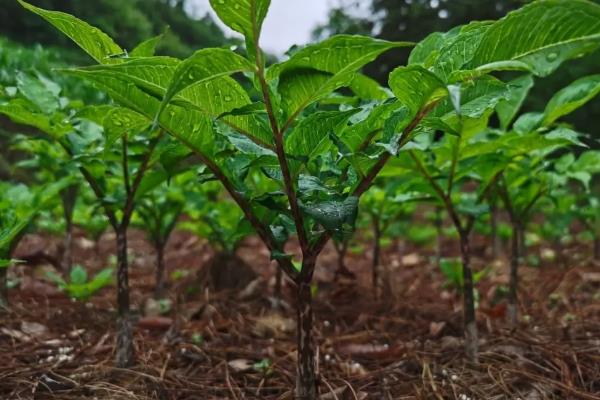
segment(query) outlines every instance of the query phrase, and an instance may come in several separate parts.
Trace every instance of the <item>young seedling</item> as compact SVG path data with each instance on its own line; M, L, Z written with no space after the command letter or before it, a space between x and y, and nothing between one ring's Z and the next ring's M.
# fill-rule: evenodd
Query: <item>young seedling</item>
M15 166L33 170L39 181L44 182L57 181L67 176L71 177L72 184L64 188L60 193L62 209L62 216L64 220L64 230L63 251L61 263L62 271L65 275L69 274L72 266L73 228L73 217L80 190L81 180L77 170L69 161L62 148L55 143L39 138L23 135L18 135L15 140L13 150L25 152L31 155L30 159L20 162ZM29 86L42 85L39 81L30 78L26 80ZM51 93L37 89L37 93L46 94L50 100ZM52 222L55 226L57 215L52 215ZM20 90L33 90L29 87Z
M49 204L62 189L70 183L67 179L55 183L29 188L22 184L16 184L4 183L0 184L0 191L4 194L0 200L0 307L8 307L7 273L8 267L13 263L12 256L14 250L25 233L27 228L38 212Z
M165 283L165 264L164 251L171 235L176 226L183 211L185 203L185 197L183 192L182 194L181 183L177 179L173 179L170 183L163 183L143 196L138 202L136 209L137 216L134 216L133 225L142 228L147 234L149 241L153 245L156 255L156 272L155 297L160 298L163 294Z
M518 276L519 258L525 256L524 237L526 229L536 205L543 196L547 195L550 189L548 181L546 161L554 151L572 145L581 146L578 133L563 125L556 123L559 119L584 105L600 92L600 74L579 79L556 93L549 101L543 113L530 113L522 115L514 124L510 132L499 131L498 143L503 143L502 152L511 159L511 163L498 182L498 192L509 215L512 227L510 275L507 321L514 327L518 323L517 306ZM516 87L512 100L499 105L497 110L500 120L505 122L503 128L507 129L512 116L516 115L531 85L526 78L521 78ZM577 171L573 176L582 176ZM564 164L569 164L565 157ZM565 180L568 175L565 170Z
M101 289L113 283L113 268L106 268L97 273L93 278L88 280L88 274L85 268L77 264L69 273L69 280L67 281L60 276L53 273L48 274L49 279L56 283L61 290L66 292L71 298L83 301L87 300Z
M580 221L587 232L591 235L593 244L593 257L596 261L600 261L600 203L597 184L593 181L600 173L600 150L586 150L577 159L573 153L565 154L554 163L554 170L549 173L553 184L553 189L550 194L553 201L552 207L563 212L564 217Z
M420 43L411 56L411 66L398 68L390 75L389 84L396 98L384 99L387 93L357 71L387 50L408 45L358 36L337 36L299 50L287 60L266 68L260 45L260 32L270 4L270 0L215 0L210 3L219 17L229 27L245 36L247 58L226 49L202 49L184 61L164 57L116 58L110 56L124 51L106 35L68 14L46 11L20 1L28 9L40 15L69 36L101 65L70 71L75 75L90 80L115 100L187 145L228 192L284 271L297 286L298 370L295 395L300 399L316 400L318 393L314 355L311 283L318 256L331 237L343 237L352 233L359 200L391 157L412 140L423 120L450 92L455 99L455 86L478 78L499 69L527 70L546 76L563 61L595 49L600 35L600 7L583 0L558 1L552 0L533 3L499 21L469 25L446 34L437 34ZM342 110L331 109L332 92L348 86L360 99L377 99L369 104L344 105ZM290 224L299 243L301 264L298 270L283 247L291 233ZM276 190L265 192L248 185L247 178L261 172L272 180ZM260 94L260 101L252 102L249 95L230 75L243 73ZM532 29L530 21L539 19L546 21ZM479 103L488 103L484 95Z
M389 181L382 187L373 186L364 196L361 205L364 214L369 216L373 239L372 276L372 284L374 296L377 297L380 289L382 289L380 276L382 239L388 239L391 237L398 237L403 226L407 224L407 219L414 213L416 206L416 201L423 200L422 196L411 192L410 187L411 183L409 177L400 177Z
M72 164L80 173L91 189L116 235L117 253L117 299L118 307L116 364L122 367L132 365L133 359L132 327L130 322L127 247L127 232L138 198L166 179L168 174L160 169L153 169L160 161L160 154L172 148L162 130L151 129L150 124L133 111L115 106L95 106L72 110L60 106L49 114L37 104L26 97L26 92L7 103L0 106L0 111L18 123L32 126L46 135L45 139L58 144Z

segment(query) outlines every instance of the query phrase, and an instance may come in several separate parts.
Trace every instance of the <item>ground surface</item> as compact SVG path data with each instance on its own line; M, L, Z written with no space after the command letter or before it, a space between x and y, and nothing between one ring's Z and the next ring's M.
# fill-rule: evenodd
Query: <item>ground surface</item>
M369 251L348 255L347 266L357 274L357 279L332 283L337 258L329 247L319 260L315 306L321 392L324 399L600 399L600 266L585 258L590 250L579 246L564 250L563 257L542 263L541 267L522 267L521 306L523 321L516 331L505 328L503 303L497 303L496 289L507 282L505 261L492 262L485 254L485 245L475 246L477 267L492 266L489 274L479 283L480 303L478 314L481 353L478 365L468 363L462 356L460 295L444 286L444 278L429 260L430 249L405 248L401 255L397 245L386 250L384 280L389 284L381 300L373 300L370 280ZM138 364L129 371L112 368L114 337L114 288L107 288L87 302L72 302L42 278L49 267L42 257L41 265L14 268L21 286L10 291L11 309L0 316L0 399L290 399L295 373L293 292L291 286L284 287L284 297L290 308L280 313L273 310L273 268L264 249L255 239L248 239L237 252L261 277L241 292L216 292L201 288L194 276L213 254L204 242L177 232L166 253L169 272L188 270L190 274L171 283L165 298L171 299L171 305L162 304L163 315L156 315L161 307L151 301L154 280L152 251L139 232L130 232L132 304L136 310L135 342ZM97 246L79 236L75 241L75 260L96 271L110 263L106 256L114 253L113 236L105 235ZM45 252L51 255L57 246L56 239L33 236L25 238L16 256ZM453 239L446 242L444 254L457 254Z

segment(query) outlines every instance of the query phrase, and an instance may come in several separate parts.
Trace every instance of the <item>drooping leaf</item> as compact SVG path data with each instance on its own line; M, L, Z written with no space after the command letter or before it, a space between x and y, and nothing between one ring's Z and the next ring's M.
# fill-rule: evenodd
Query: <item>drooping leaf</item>
M16 77L17 79L17 87L22 94L26 98L34 104L45 114L49 115L58 110L60 106L58 96L49 89L38 79L36 79L25 73L19 72Z
M351 232L354 228L356 218L358 210L358 197L351 196L343 200L319 202L301 205L304 212L312 217L327 230L334 232L336 234L342 234Z
M12 101L7 104L0 105L0 113L5 115L10 118L13 122L34 127L56 139L60 138L66 134L72 129L68 126L54 123L49 116L41 113L35 113L31 111L18 101Z
M529 75L525 75L510 82L509 81L510 93L507 99L500 101L496 107L496 111L499 119L501 129L506 130L517 114L534 83L533 78Z
M559 91L553 96L546 106L543 119L541 123L544 127L550 125L561 117L568 114L582 106L600 93L600 75L592 75L577 80Z
M563 62L594 50L598 47L600 39L600 6L588 0L542 0L533 2L511 13L491 25L484 35L470 65L473 69L492 63L502 61L521 61L536 75L543 76L549 75Z
M45 10L34 6L22 0L18 0L23 7L39 15L71 39L95 60L99 63L103 63L107 64L120 62L119 58L114 58L111 56L121 55L124 51L105 33L83 21L71 15L62 12Z

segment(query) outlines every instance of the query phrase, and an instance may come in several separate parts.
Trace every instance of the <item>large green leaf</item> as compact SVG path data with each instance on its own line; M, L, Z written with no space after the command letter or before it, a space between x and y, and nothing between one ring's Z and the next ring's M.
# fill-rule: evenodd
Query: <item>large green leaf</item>
M541 76L549 75L563 62L597 49L600 38L600 6L586 0L540 0L527 5L520 9L512 12L492 25L485 33L470 65L471 69L501 61L518 61L527 65L534 74Z
M268 11L271 0L210 0L210 4L220 19L229 27L245 36L249 54L254 57L254 52L259 41L262 25Z
M582 106L600 93L600 75L593 75L579 79L557 92L548 103L544 112L544 117L542 121L542 126L548 126L563 116L568 114Z
M39 110L46 114L51 114L58 110L60 106L58 97L47 87L39 79L35 79L29 75L19 72L17 75L17 87L24 97L37 106Z
M50 117L44 114L30 111L19 99L11 101L10 103L0 105L0 113L5 115L10 118L13 122L34 127L56 139L60 138L72 129L67 125L57 124L52 121Z
M173 105L168 105L158 122L160 127L187 145L194 151L209 158L213 150L214 136L211 118L205 114ZM84 69L68 71L72 74L88 80L107 93L116 101L122 105L146 117L150 123L155 117L160 105L159 100L143 91L133 83L121 80L109 74L107 75Z
M166 104L168 104L174 96L186 88L198 84L220 77L227 76L239 72L247 72L252 71L256 68L250 61L228 49L213 48L200 50L178 65L174 73L165 95L159 112L163 110Z
M442 80L447 82L453 72L460 70L472 60L477 49L485 33L491 25L490 21L484 22L473 22L460 28L457 34L442 42L438 51L437 59L432 67L432 71Z
M390 42L362 36L344 35L337 35L320 43L308 46L293 54L290 59L282 63L274 65L267 71L267 79L272 80L279 77L279 91L288 101L286 108L288 116L295 116L311 103L317 101L339 87L351 85L357 71L368 63L373 61L382 53L394 48L411 46L413 44L406 42Z
M245 90L233 79L227 76L219 76L212 79L200 81L184 89L175 96L172 103L176 103L188 108L192 107L198 109L212 118L220 117L224 114L251 104L251 100ZM165 95L167 88L171 82L176 70L181 64L179 60L168 57L149 57L130 61L120 64L107 66L101 65L78 69L102 77L112 78L130 82L155 97L161 98ZM228 115L221 119L240 132L263 143L272 144L272 137L257 115ZM167 103L162 103L156 111L158 116L158 110Z
M398 67L389 75L389 85L398 100L410 110L413 117L417 115L420 111L434 101L438 100L447 96L448 91L445 85L436 75L420 66L415 65L404 67Z
M306 157L309 160L324 151L330 143L329 137L329 133L335 132L347 123L348 119L358 110L350 110L345 112L333 111L321 111L312 114L300 121L297 125L285 138L285 149L289 154Z
M83 49L87 53L99 63L115 63L120 62L120 59L111 57L116 55L120 55L125 52L105 33L83 21L71 15L62 12L45 10L34 6L22 0L18 0L23 7L39 15L67 36Z

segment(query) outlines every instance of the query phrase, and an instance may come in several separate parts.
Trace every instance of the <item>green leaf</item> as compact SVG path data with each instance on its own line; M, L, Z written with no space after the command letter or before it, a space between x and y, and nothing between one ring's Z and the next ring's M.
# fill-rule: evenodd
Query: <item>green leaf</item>
M148 127L149 123L148 119L142 115L130 109L121 107L115 107L107 113L103 119L102 124L104 127L104 131L106 138L105 148L108 150L116 141L126 134L131 135L136 135Z
M546 106L542 122L542 126L549 126L561 117L570 113L582 106L600 93L600 75L592 75L577 80L559 91L553 96Z
M22 6L43 18L71 39L87 53L99 63L105 63L107 64L121 62L116 58L111 58L111 56L123 54L125 52L105 33L83 21L71 15L62 12L45 10L34 6L22 0L18 0Z
M312 217L327 230L339 234L343 234L350 233L354 228L355 223L358 210L358 197L351 196L343 200L327 201L300 205L306 214Z
M164 33L146 40L140 43L128 54L132 57L150 57L155 55L156 47L164 37Z
M11 101L9 104L0 105L0 113L9 117L13 122L34 127L56 139L59 139L66 134L71 131L70 127L62 124L55 124L47 115L39 113L35 113L26 108L20 101Z
M500 61L520 61L527 65L535 75L544 76L549 75L563 62L590 52L597 48L600 38L600 6L586 0L543 0L536 1L510 13L493 24L485 33L470 65L471 69Z
M389 75L389 85L398 100L410 110L413 117L417 115L420 111L436 100L442 99L448 95L447 89L444 83L432 73L422 67L417 65L405 67L398 67Z
M371 78L362 74L357 73L352 81L350 85L350 89L362 100L375 100L384 101L390 97L389 91L380 86L378 82Z
M271 0L210 0L211 6L223 23L235 31L244 35L246 39L249 54L253 56L259 41L262 25L268 11Z
M329 140L329 132L336 132L345 125L350 117L359 110L350 110L345 112L333 111L322 111L311 114L307 117L301 120L285 138L285 148L286 152L293 155L307 157L308 161L323 152L331 142Z
M534 83L533 78L529 75L525 75L509 82L510 92L507 99L500 101L496 107L496 111L499 119L501 129L506 130L517 114Z
M38 79L35 79L28 75L21 72L19 72L16 77L17 83L17 87L24 97L37 106L39 110L46 114L51 114L58 110L60 106L58 97Z
M163 97L173 78L176 69L180 64L179 60L168 57L150 57L133 60L116 65L79 68L78 71L87 72L86 76L96 75L96 80L101 80L105 77L133 83L144 91L155 97ZM238 82L227 76L222 76L200 82L184 89L175 97L171 103L181 105L187 108L194 107L212 118L216 118L230 111L252 104L248 95ZM244 134L267 144L272 144L272 135L256 115L223 116L224 121L235 129ZM153 118L158 114L158 107ZM164 113L160 112L161 119Z
M180 140L194 151L206 157L210 155L213 149L214 135L211 118L201 113L173 105L169 105L161 116L158 124L170 134ZM103 74L87 69L69 70L70 74L89 80L120 104L146 117L150 123L156 115L160 102L154 97L139 89L135 84L118 79L111 74Z
M77 265L72 268L72 269L70 273L70 283L78 285L79 284L83 284L87 282L87 272L82 266L78 265Z
M481 40L492 23L488 21L482 22L476 21L464 26L460 27L458 33L450 38L441 43L436 61L432 67L432 72L445 82L448 82L451 75L455 71L460 70L472 60Z
M522 134L531 132L537 129L540 125L543 118L543 113L538 113L533 112L527 113L521 115L515 122L512 128L517 132Z
M272 80L279 77L279 91L286 99L294 99L285 106L288 116L295 116L308 105L322 98L338 88L351 85L357 71L368 63L374 60L382 53L394 48L411 46L413 44L406 42L390 42L363 36L343 35L337 35L317 44L308 46L293 54L290 59L282 63L273 65L267 72L267 79Z
M255 69L254 65L250 61L228 49L212 48L200 50L178 65L173 74L173 78L169 85L160 108L159 112L161 112L174 96L190 86L203 83L213 79L226 76L240 72L249 72Z

